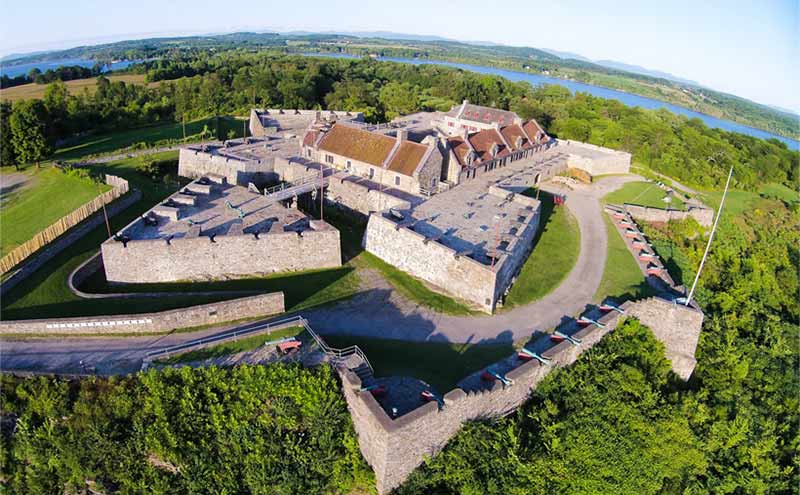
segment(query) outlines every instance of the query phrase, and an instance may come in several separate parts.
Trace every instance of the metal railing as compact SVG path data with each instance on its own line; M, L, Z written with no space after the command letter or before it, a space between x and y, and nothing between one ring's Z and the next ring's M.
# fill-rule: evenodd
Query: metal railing
M354 345L341 349L330 347L309 325L307 320L301 316L295 316L274 322L270 322L239 330L239 329L194 340L146 353L143 359L143 369L147 367L149 363L155 360L190 351L196 348L206 347L210 344L218 344L264 333L270 334L274 330L294 326L301 326L308 332L325 354L329 356L335 366L345 365L348 358L354 355L358 356L372 373L373 369L365 354L358 346Z

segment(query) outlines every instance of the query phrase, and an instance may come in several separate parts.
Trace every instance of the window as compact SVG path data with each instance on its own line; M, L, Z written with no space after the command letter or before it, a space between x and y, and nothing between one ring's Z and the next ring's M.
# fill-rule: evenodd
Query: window
M333 164L334 162L334 157L331 155L326 155L325 158L326 163Z
M374 178L374 170L375 169L371 168L369 170L369 177L370 179Z
M401 177L397 176L395 178L395 185L399 186L400 184L400 178Z
M349 170L351 169L352 165L350 160L347 160L346 165L346 169Z

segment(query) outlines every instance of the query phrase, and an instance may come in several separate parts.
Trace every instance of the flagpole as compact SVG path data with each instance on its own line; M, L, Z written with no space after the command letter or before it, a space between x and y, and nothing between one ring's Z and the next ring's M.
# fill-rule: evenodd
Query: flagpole
M713 240L718 223L722 213L724 203L727 193L733 170L733 166L731 166L724 191L708 242L697 273L685 304L687 306L690 304L706 260Z

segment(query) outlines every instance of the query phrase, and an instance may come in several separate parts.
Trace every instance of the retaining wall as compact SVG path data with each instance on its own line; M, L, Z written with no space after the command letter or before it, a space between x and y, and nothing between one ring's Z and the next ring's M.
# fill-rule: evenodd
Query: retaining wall
M680 221L689 218L693 218L702 226L708 227L712 225L714 217L714 210L708 208L688 206L688 210L663 209L644 206L627 203L623 206L634 219L652 222L659 222Z
M311 228L300 232L290 231L270 233L237 235L205 236L190 238L132 240L125 243L110 239L101 245L107 280L111 282L132 283L143 283L194 280L214 280L228 277L257 276L278 272L341 267L341 252L339 232L327 223L318 221L310 221Z
M357 433L362 454L375 471L378 493L385 494L398 486L428 457L434 455L443 449L451 437L457 433L465 422L508 415L529 399L531 390L555 368L568 366L615 328L622 317L618 312L611 312L598 319L604 326L591 325L576 332L573 336L583 341L578 347L566 341L554 345L541 354L552 361L544 366L534 359L522 364L505 374L512 384L504 385L499 381L493 382L486 390L466 392L458 388L444 395L442 408L435 402L430 402L394 420L390 418L369 392L361 392L361 380L351 371L341 370L344 393ZM621 305L629 314L653 321L654 333L660 341L665 335L664 331L668 328L667 347L675 345L685 333L691 336L699 334L703 314L696 310L653 298ZM686 340L697 342L692 337Z
M109 316L105 316L28 320L0 321L0 334L34 335L39 334L125 334L169 332L178 329L204 325L219 324L229 321L245 318L263 316L284 312L284 297L282 292L271 293L161 312Z

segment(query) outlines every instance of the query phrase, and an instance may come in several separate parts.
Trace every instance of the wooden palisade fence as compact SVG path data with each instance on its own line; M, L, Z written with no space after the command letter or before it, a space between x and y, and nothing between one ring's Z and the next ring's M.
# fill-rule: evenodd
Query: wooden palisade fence
M129 189L128 181L119 177L107 174L104 181L114 188L99 195L92 200L68 214L38 233L31 239L11 251L0 260L0 274L5 274L36 252L99 210L105 205L126 194Z

